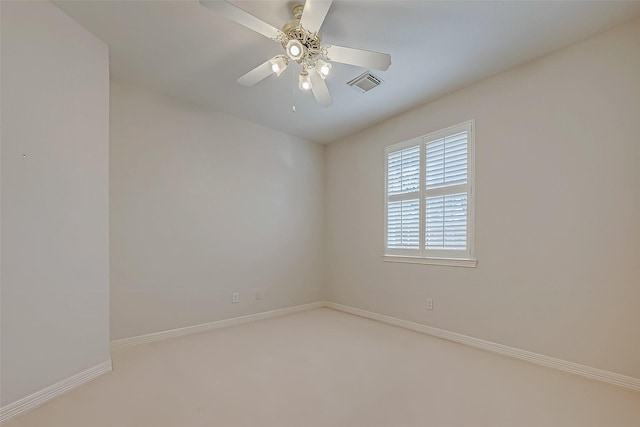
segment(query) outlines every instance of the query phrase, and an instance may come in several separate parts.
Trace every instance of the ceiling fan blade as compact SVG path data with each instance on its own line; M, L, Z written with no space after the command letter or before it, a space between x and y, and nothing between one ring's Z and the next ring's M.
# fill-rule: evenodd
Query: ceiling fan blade
M332 3L332 0L306 0L301 18L300 25L309 32L316 33L318 32Z
M329 92L328 88L325 82L316 70L311 70L310 75L312 86L312 92L316 100L317 104L323 107L329 107L332 103L332 99Z
M249 13L226 1L222 0L199 0L201 5L220 13L225 16L225 17L238 23L271 39L277 40L283 33L278 29Z
M264 79L273 73L272 67L271 60L267 60L241 77L236 81L243 86L252 86L256 84Z
M391 56L388 54L339 46L328 45L330 46L326 46L327 55L327 59L331 61L337 62L385 71L388 69L391 64Z

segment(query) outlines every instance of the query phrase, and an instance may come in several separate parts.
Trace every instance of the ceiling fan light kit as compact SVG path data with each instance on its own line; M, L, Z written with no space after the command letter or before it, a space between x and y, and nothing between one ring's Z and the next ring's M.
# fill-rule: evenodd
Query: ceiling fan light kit
M318 59L316 63L316 70L320 76L321 78L326 79L328 76L332 68L332 64L326 62L320 59Z
M278 76L286 69L289 63L289 59L285 56L284 55L280 55L268 60L271 64L271 68L273 72L274 73Z
M303 69L300 74L299 77L299 88L302 90L308 90L312 89L313 86L308 71L305 69Z
M228 18L281 44L286 55L278 55L261 64L238 79L238 83L247 86L252 86L272 74L280 75L287 67L290 61L300 64L299 85L300 90L311 90L318 104L324 107L330 106L332 102L325 80L331 72L332 65L329 61L342 63L385 71L391 64L390 55L382 53L331 45L322 45L319 30L333 1L323 0L307 0L304 5L296 5L291 9L294 19L287 22L280 30L232 4L223 0L199 0L202 5L218 12Z
M287 54L293 61L299 62L308 54L305 52L305 48L298 40L292 39L287 42L286 45L283 43Z

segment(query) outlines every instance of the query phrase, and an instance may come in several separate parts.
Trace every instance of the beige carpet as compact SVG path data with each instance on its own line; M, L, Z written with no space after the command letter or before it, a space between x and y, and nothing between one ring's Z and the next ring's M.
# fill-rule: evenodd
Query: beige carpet
M640 393L586 379L328 309L320 309L120 350L113 353L114 371L6 424L10 427L155 427L274 426L282 427L345 426L356 427L389 426L510 426L607 426L640 426Z

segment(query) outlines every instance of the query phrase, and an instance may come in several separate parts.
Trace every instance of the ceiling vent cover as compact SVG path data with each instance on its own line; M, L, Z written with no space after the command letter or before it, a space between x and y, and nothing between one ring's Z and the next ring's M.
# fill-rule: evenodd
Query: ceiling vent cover
M355 90L361 93L366 92L378 86L384 82L382 79L378 77L371 73L371 71L367 71L347 83L350 86Z

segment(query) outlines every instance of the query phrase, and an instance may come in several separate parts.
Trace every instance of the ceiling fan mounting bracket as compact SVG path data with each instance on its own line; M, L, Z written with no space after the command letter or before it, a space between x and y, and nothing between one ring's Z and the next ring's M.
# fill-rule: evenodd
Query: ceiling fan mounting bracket
M300 20L302 16L304 8L304 4L293 4L291 8L292 10L292 14L295 19Z

